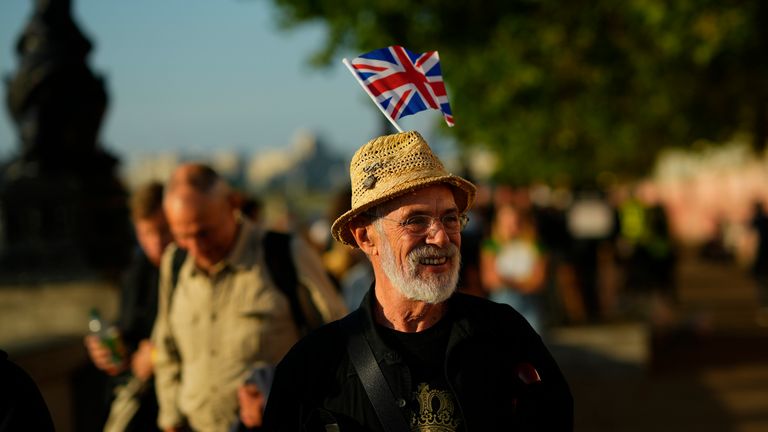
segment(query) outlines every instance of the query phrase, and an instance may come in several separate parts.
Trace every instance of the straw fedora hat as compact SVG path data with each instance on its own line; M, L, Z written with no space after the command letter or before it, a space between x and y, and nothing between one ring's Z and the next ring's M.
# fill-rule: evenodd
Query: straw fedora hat
M441 183L451 186L460 212L465 212L470 208L475 198L476 188L472 183L458 176L448 173L442 163L432 152L427 143L418 132L411 131L402 133L375 138L360 148L353 157L350 164L350 177L352 190L351 209L336 219L331 228L332 234L337 241L353 247L358 247L349 227L349 223L362 213L373 207L406 193L432 185Z

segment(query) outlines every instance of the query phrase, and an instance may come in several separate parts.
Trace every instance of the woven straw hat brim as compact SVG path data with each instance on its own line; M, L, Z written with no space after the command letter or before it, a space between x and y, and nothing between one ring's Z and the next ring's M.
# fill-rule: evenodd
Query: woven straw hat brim
M398 183L388 191L376 198L348 211L340 216L333 224L331 228L333 237L338 241L349 246L358 247L358 246L349 228L349 223L359 215L380 204L410 192L437 184L445 184L452 187L458 192L456 203L461 213L466 212L472 205L475 199L476 189L472 183L456 175L449 174L443 176L420 178L409 181Z

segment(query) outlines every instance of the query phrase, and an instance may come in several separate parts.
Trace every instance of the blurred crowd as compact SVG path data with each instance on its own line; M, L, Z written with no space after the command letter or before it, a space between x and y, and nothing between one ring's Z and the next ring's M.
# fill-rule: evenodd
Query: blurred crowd
M543 184L523 185L479 185L476 202L469 212L469 222L462 234L459 291L513 306L543 337L554 327L633 320L642 320L659 326L670 325L678 301L675 273L681 245L672 232L664 204L643 186L629 186L610 190L553 188ZM358 307L374 281L371 265L359 248L352 248L331 239L329 225L350 209L351 192L347 187L329 200L325 213L308 220L292 214L266 221L262 200L233 190L207 166L193 165L180 181L184 185L178 208L173 207L162 184L153 182L135 190L131 213L137 240L136 259L123 280L121 310L117 324L122 340L118 361L99 334L86 337L88 351L96 367L112 377L104 411L106 430L156 430L158 414L154 377L163 361L173 364L169 377L178 380L179 370L206 370L206 365L189 368L183 363L196 356L194 350L211 348L184 346L220 327L197 325L198 315L180 317L163 308L162 284L178 285L176 278L194 278L194 272L185 275L182 261L193 258L199 269L233 253L231 249L217 251L216 236L243 235L225 232L227 226L253 226L255 239L269 231L279 231L301 241L303 261L316 259L322 270L311 277L326 280L333 290L314 293L328 306L319 323L331 321ZM240 406L240 417L232 422L231 430L247 430L262 419L248 416L263 409L264 395L253 388L263 388L265 376L249 377L261 387L238 383L254 359L274 363L303 331L281 333L287 345L265 360L257 351L235 354L241 364L226 373L235 380L220 377L218 384L227 387L227 396L217 402L191 400L175 402L203 406L209 402L225 411ZM763 305L768 303L768 218L762 203L756 203L748 228L756 240L750 268L761 289ZM203 333L183 336L169 344L158 333L156 319L162 319L169 324L179 319ZM723 237L714 237L699 250L704 259L734 259L724 242ZM199 202L199 191L219 183L222 188L221 203ZM237 297L232 305L203 311L211 314L250 309ZM176 264L168 251L173 240L191 254ZM209 377L190 383L198 393L212 385ZM221 419L202 416L196 420L203 429ZM172 414L165 414L169 426L179 422ZM207 214L220 204L221 215ZM261 246L270 253L277 253L274 246ZM287 273L306 274L292 267ZM256 264L244 261L240 265L248 268ZM242 334L243 341L254 334ZM128 406L115 407L129 400ZM186 430L173 427L164 430Z
M741 220L722 220L716 228L693 239L677 231L668 205L650 182L640 182L607 188L558 188L545 185L479 184L478 197L469 215L469 224L462 234L462 266L459 291L509 304L522 313L541 334L556 326L633 321L647 322L661 328L678 325L680 319L676 272L683 251L689 251L705 261L728 262L754 277L760 309L756 319L760 325L768 326L768 218L764 202L758 198L753 203L751 214ZM315 217L309 224L294 223L323 256L326 267L344 296L349 308L355 308L370 285L370 268L360 251L344 247L331 240L327 224L349 208L349 191L343 190L332 202L326 215Z
M642 319L652 312L645 308L652 302L669 306L675 303L674 271L677 257L676 242L671 233L664 207L641 193L641 189L628 189L619 191L554 189L544 185L522 186L497 185L480 187L477 200L469 214L469 223L462 234L462 266L459 289L470 294L509 304L519 311L542 333L553 326L595 323L625 319ZM332 241L327 233L328 220L333 220L349 206L349 193L341 193L329 209L327 217L316 218L303 232L323 256L326 267L344 296L349 308L355 307L371 282L367 263L358 250L347 248Z

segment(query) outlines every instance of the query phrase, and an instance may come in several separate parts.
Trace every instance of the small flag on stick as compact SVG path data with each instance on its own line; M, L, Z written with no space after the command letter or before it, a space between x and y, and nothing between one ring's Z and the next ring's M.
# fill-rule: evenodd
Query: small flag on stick
M400 118L428 109L441 110L449 127L454 125L453 118L441 72L438 51L430 51L420 54L414 53L400 46L391 46L372 51L355 58L350 62L346 58L342 61L380 109L398 131L402 132L396 121Z

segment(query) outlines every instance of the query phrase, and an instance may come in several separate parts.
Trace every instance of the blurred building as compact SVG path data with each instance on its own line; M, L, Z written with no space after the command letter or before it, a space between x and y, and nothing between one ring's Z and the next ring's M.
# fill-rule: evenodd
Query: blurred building
M251 160L247 170L248 185L256 190L262 191L277 190L301 193L302 192L333 192L348 182L348 170L345 158L331 150L327 143L311 132L301 131L296 136L292 144L284 149L271 150L255 155Z

